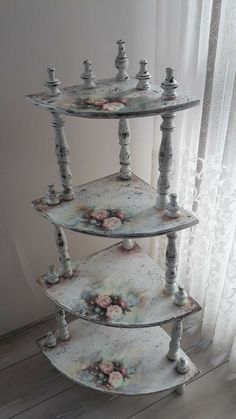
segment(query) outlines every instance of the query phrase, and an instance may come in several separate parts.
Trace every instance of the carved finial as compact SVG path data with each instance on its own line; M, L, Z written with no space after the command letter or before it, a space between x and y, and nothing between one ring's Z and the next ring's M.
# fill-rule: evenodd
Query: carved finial
M183 286L178 286L178 290L175 294L174 304L176 304L178 306L182 306L186 304L187 300L187 294Z
M58 283L60 278L59 279L59 274L57 270L54 265L49 265L49 267L48 269L46 281L47 283L52 285Z
M119 40L117 41L118 49L118 54L115 60L115 67L117 68L118 72L116 76L116 80L121 81L127 80L129 77L127 70L129 65L129 61L125 50L125 41L121 40Z
M49 184L48 187L48 192L47 192L45 200L47 204L52 206L57 204L60 203L59 194L56 192L53 184Z
M49 80L45 82L45 85L49 88L51 97L52 96L56 96L60 94L61 92L59 88L58 87L61 83L55 76L55 68L50 67L46 70L48 71L49 79Z
M45 343L46 347L51 348L55 347L57 342L56 341L56 337L52 331L48 331L50 332L47 332L46 340Z
M177 362L176 368L179 373L184 374L188 371L189 368L187 359L184 357L180 357Z
M180 214L180 210L179 212L180 207L178 206L177 199L177 194L173 193L171 194L170 195L170 200L165 211L165 215L171 218L178 218Z
M63 309L59 308L56 314L57 326L57 335L59 339L65 341L69 339L70 337L70 336L67 323L65 317L65 312Z
M149 81L151 78L151 76L147 69L148 60L141 60L140 63L140 68L139 73L136 75L136 79L139 80L139 81L136 87L139 90L144 90L148 89L151 85Z
M161 84L161 88L163 89L162 98L165 100L171 100L175 99L177 95L176 90L179 85L175 79L174 78L174 68L167 67L166 70L166 78Z
M92 67L92 62L87 59L83 62L84 66L84 71L81 75L81 78L84 82L84 88L86 89L90 89L95 87L94 78L95 80L95 75L93 74Z

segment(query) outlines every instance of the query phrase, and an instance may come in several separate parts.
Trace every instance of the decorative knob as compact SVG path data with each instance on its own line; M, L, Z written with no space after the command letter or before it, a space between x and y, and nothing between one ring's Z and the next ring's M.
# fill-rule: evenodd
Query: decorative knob
M52 285L58 283L60 278L59 279L59 274L54 265L50 265L48 269L46 281L47 283Z
M127 70L129 65L129 61L125 50L125 41L121 40L119 40L117 41L118 49L118 54L115 60L115 66L118 70L118 72L116 76L116 80L121 81L127 80L129 77Z
M56 341L56 337L53 332L49 331L50 332L47 332L46 340L45 345L46 343L46 347L51 348L55 347L57 342Z
M85 60L84 63L84 70L80 77L84 82L84 89L92 89L94 86L95 88L94 78L95 80L95 74L93 74L92 66L92 62L88 60Z
M187 294L183 286L178 286L178 290L175 294L174 304L176 304L178 306L184 306L186 304L187 300Z
M167 67L166 70L166 78L161 84L161 88L163 89L162 98L162 99L167 100L172 100L176 98L177 96L176 90L179 85L175 79L174 78L174 68Z
M180 357L177 362L176 368L179 373L184 374L188 371L189 368L187 359L184 357Z
M170 199L169 203L166 208L165 213L165 215L171 218L178 218L180 214L180 210L179 212L180 207L178 206L177 199L177 194L173 193L171 194L170 195Z
M60 201L59 194L56 192L53 184L49 184L51 185L48 185L48 191L45 199L47 204L52 206L55 205L56 205L61 202Z
M58 96L61 92L59 88L58 87L61 83L55 76L55 68L50 67L46 70L48 71L49 79L49 80L45 82L45 85L49 88L51 97L52 96Z
M139 90L145 90L149 88L150 88L151 85L149 81L151 78L151 76L147 69L148 60L141 60L140 63L140 69L137 75L136 74L136 79L139 81L136 87Z

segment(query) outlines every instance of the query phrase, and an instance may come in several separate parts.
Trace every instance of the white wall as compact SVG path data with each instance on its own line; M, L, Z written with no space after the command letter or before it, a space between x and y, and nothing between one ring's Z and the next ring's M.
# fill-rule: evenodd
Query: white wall
M64 85L79 83L84 58L92 59L95 73L99 79L115 74L114 61L116 54L116 40L122 38L127 41L127 51L130 61L130 74L137 74L138 62L142 57L148 59L150 72L154 71L155 52L153 48L155 36L156 0L1 0L0 11L0 49L1 53L0 78L1 176L1 252L0 335L44 317L52 312L53 306L42 293L35 282L35 278L45 272L49 264L57 263L57 257L52 226L31 208L30 201L44 195L48 184L53 182L58 186L58 171L54 154L53 131L50 125L50 115L24 100L26 94L45 90L43 84L47 77L45 69L49 66L56 66L57 75ZM80 184L111 173L118 170L118 154L117 121L97 121L68 117L66 121L66 131L71 152L72 170L75 184ZM133 166L134 172L149 182L153 125L152 118L131 120L132 138ZM109 239L95 238L68 232L70 251L73 260L112 243Z

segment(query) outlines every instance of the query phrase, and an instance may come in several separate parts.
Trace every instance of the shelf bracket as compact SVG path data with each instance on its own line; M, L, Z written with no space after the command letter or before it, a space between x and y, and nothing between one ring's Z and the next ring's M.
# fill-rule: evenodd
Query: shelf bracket
M121 164L120 173L120 178L124 180L128 180L132 177L131 166L131 162L130 141L130 131L128 119L120 119L119 122L118 131L119 139L119 143L121 146L119 158L120 158L120 166Z
M174 361L176 360L178 356L178 352L180 347L180 343L182 335L183 329L183 322L182 318L177 318L173 323L171 335L171 338L169 346L169 350L167 355L169 359L169 360Z
M64 231L61 226L55 225L54 224L55 230L56 242L57 248L59 255L59 259L61 264L62 270L62 276L66 278L70 278L73 274L73 268L72 270L71 260L68 251L68 245L66 237Z
M64 129L65 122L60 114L52 111L53 120L52 125L55 130L55 150L59 167L60 178L63 189L61 198L66 201L72 200L74 197L74 192L72 186L72 175L70 167L70 156L69 149L67 141L65 134Z

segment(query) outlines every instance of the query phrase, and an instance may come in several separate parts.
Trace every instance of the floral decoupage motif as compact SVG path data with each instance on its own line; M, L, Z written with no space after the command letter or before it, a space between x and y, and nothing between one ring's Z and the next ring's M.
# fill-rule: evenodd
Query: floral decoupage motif
M117 97L116 99L102 98L92 98L81 100L77 103L81 106L86 106L86 108L101 110L108 111L118 111L123 108L127 105L128 100L124 98Z
M128 222L129 220L128 216L120 210L118 209L98 209L88 208L86 212L84 213L83 218L84 222L91 225L95 227L97 227L103 230L113 230L121 227L124 222Z
M128 303L123 299L121 295L105 295L93 294L88 291L83 291L81 296L85 303L85 307L80 310L80 314L94 319L94 320L107 322L116 321L122 318L127 312L132 311Z
M113 360L105 360L101 358L97 361L92 363L87 367L81 371L83 378L93 382L98 388L106 390L110 390L117 389L123 386L128 383L131 378L132 374L135 372L135 368L125 368L123 361Z

